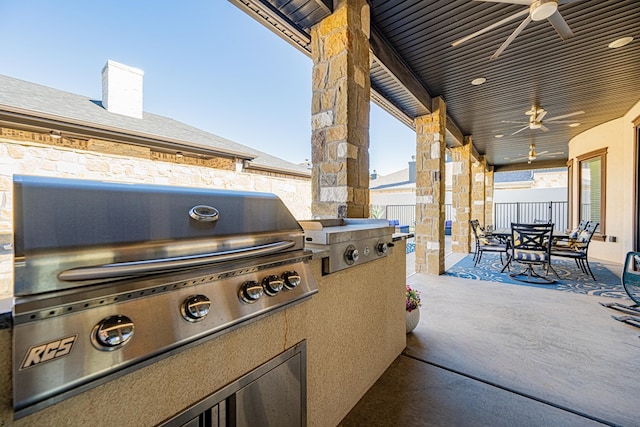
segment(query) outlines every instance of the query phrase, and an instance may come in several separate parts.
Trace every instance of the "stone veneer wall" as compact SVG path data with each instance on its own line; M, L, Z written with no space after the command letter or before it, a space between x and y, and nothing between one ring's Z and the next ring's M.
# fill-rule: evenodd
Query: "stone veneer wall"
M313 174L312 184L313 200L312 211L315 218L367 218L369 214L369 114L370 97L369 8L365 0L338 1L333 13L311 29L311 47L313 63L312 80L313 95L312 100L312 152Z
M159 153L148 148L99 140L74 139L68 138L54 139L47 135L4 128L0 128L0 299L12 296L13 256L10 245L12 241L13 215L12 181L15 174L84 179L109 180L124 182L239 190L275 193L282 199L297 219L311 219L311 179L280 176L258 172L236 171L236 167L241 168L233 159L219 158L205 159L190 157L177 158L174 154Z

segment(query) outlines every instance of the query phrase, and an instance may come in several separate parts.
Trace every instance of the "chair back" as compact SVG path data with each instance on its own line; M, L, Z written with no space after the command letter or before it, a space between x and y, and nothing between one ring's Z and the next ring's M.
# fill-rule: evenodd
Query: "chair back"
M552 235L554 227L554 223L536 224L526 224L512 223L511 226L512 233L511 234L512 239L511 242L514 260L521 260L542 262L548 262L550 255L552 239Z
M587 222L587 223L584 229L580 231L575 239L574 245L576 249L585 249L588 247L591 240L596 230L599 225L599 222Z
M469 220L470 225L473 233L476 240L480 237L480 228L479 221L477 220Z

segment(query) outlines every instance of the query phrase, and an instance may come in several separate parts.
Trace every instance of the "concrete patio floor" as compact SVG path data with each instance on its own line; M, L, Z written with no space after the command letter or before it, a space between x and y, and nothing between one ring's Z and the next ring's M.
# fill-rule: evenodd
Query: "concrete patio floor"
M413 273L406 281L420 291L423 301L420 324L407 338L407 347L342 422L343 426L574 426L601 425L640 426L640 329L615 321L610 315L621 313L602 307L598 301L627 303L632 301L584 295L524 286ZM454 265L459 255L447 256L447 265Z

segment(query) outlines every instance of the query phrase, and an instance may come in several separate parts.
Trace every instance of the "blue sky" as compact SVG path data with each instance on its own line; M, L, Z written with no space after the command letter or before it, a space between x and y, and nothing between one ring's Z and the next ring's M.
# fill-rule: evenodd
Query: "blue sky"
M112 0L103 1L0 0L0 46L3 53L0 66L2 74L101 100L101 69L109 59L144 70L144 107L146 111L176 119L218 135L296 163L310 159L311 60L233 5L223 0L186 0L181 2ZM415 132L372 103L370 135L370 167L382 175L405 168L415 150Z

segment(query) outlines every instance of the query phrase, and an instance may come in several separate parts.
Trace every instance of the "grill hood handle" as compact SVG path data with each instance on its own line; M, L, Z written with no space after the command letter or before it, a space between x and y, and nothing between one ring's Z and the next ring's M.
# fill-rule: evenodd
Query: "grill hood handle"
M72 268L59 273L58 278L64 281L78 281L115 278L140 275L202 266L207 264L226 261L231 261L243 258L272 254L295 246L295 241L281 241L268 244L224 251L187 256L107 264L95 266Z

